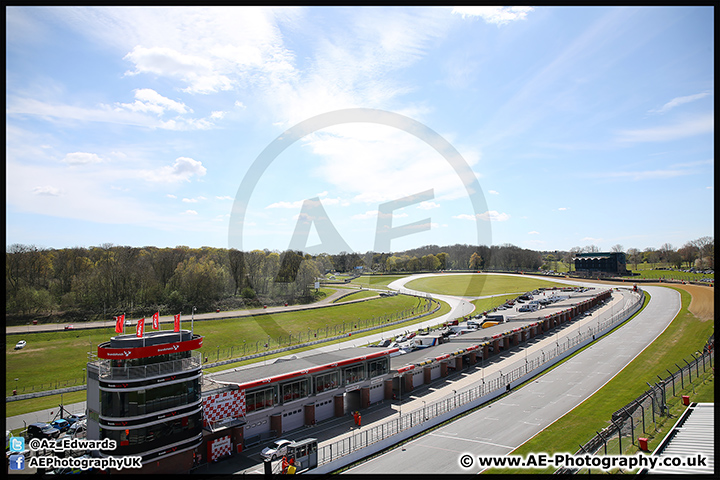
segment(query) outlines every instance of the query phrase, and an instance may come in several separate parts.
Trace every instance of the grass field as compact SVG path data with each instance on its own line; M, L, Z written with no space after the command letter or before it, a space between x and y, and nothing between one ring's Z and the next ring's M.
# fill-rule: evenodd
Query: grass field
M473 314L479 314L485 311L491 310L494 308L503 304L508 300L515 298L517 296L514 294L510 295L503 295L490 298L480 299L474 300L470 302L476 307Z
M463 296L477 296L494 295L508 293L522 293L538 288L564 287L569 285L559 282L551 281L529 276L525 277L505 275L458 274L452 275L422 278L410 281L406 284L407 288L430 293Z
M62 395L54 395L32 399L6 403L6 416L11 416L23 414L56 407L62 402L69 404L86 401L86 391L83 391L68 393ZM234 367L271 360L278 357L287 356L290 352L283 352L281 353L268 355L259 360L255 360L233 363L232 366ZM447 314L450 310L449 304L440 301L441 308L433 314L422 318L425 321ZM418 320L412 320L394 325L393 328L412 327ZM378 332L373 332L354 335L349 343L355 343L356 340L361 341L364 336L373 334ZM207 368L203 369L205 373L225 370L229 367L227 365L219 367ZM316 346L293 349L291 353L317 348L317 344ZM344 339L323 343L322 345L334 344L347 341Z
M544 452L550 454L561 452L573 453L609 423L612 413L628 403L648 389L646 382L655 383L658 375L663 378L668 375L666 369L673 371L677 370L674 364L683 364L683 358L689 358L690 353L701 351L707 339L714 332L714 324L710 319L697 317L689 309L692 299L687 290L680 288L673 288L681 293L681 310L669 327L647 348L636 359L591 397L510 454L517 455L526 455L530 453ZM529 469L490 469L483 472L488 474L553 473L552 469L539 470Z
M265 343L270 336L269 349L277 347L278 336L286 341L291 334L297 337L301 333L306 340L309 331L318 333L318 338L333 336L335 331L344 327L347 332L367 326L381 317L403 311L411 311L418 306L418 298L405 296L393 296L363 302L301 311L217 320L194 322L194 333L205 336L202 354L214 360L219 351L230 353L233 347L237 357L241 354L245 343L247 353L255 353L256 342ZM75 381L84 378L88 352L96 352L98 344L107 341L115 334L113 326L105 329L79 329L71 332L63 331L6 336L6 395L10 395L17 382L19 394L28 386L57 384L58 381ZM21 338L29 342L23 350L14 350L15 343ZM183 328L190 328L189 323L183 323Z
M385 288L392 282L406 277L408 275L364 275L355 279L350 283L357 285L370 288Z
M340 299L334 301L334 303L339 301L344 302L352 300L355 300L377 296L379 292L367 290L361 290L344 297Z

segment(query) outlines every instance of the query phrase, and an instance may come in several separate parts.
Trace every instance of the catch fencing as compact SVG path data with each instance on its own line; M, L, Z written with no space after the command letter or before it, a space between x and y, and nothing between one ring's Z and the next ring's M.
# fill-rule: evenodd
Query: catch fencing
M606 333L635 314L644 304L644 293L640 289L631 303L604 321L599 321L585 330L563 337L557 337L555 345L544 348L537 357L529 359L520 359L501 371L498 376L482 380L479 384L469 389L454 393L438 401L406 413L401 413L395 418L378 425L365 427L337 441L318 447L318 473L329 473L362 458L369 456L476 407L501 395L545 370Z
M702 354L691 354L692 360L683 359L684 365L675 364L678 370L674 371L666 370L670 375L663 378L658 375L658 381L653 384L648 383L649 388L641 395L617 411L612 414L609 426L599 432L579 449L575 454L608 455L623 455L631 445L639 446L639 439L651 432L657 432L657 423L660 418L668 416L668 399L680 395L706 372L714 368L714 349L706 347ZM574 474L580 472L579 468L562 468L557 470L555 474Z

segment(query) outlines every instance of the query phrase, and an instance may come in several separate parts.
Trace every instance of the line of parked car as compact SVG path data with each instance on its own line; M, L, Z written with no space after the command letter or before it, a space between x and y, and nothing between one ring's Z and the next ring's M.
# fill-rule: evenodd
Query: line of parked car
M49 423L43 422L29 424L25 435L28 440L35 438L43 439L86 438L87 423L85 414L74 414L64 418L56 419Z

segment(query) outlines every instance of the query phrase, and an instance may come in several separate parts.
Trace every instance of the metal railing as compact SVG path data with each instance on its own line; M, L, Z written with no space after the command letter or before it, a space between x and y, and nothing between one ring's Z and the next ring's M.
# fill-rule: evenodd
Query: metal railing
M674 372L667 370L670 375L664 378L658 377L659 381L653 384L647 384L651 387L638 397L611 415L609 426L598 432L576 452L576 456L582 453L596 455L623 455L631 445L637 445L638 438L645 434L658 432L657 422L663 417L668 417L668 399L679 395L696 381L707 371L713 369L714 349L705 349L704 353L697 355L692 355L693 361L683 360L687 365L680 366L676 364L679 369ZM561 468L554 473L559 474L574 474L580 472L578 468Z
M137 366L115 367L112 366L112 360L99 360L95 362L99 368L99 375L101 379L106 380L138 379L149 378L198 369L202 366L201 355L195 352L191 357L148 365Z

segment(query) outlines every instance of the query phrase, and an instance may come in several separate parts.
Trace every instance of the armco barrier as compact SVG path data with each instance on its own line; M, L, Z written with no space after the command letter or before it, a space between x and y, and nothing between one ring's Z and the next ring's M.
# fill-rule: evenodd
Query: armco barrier
M312 473L319 474L327 474L399 443L417 434L502 395L512 388L543 372L614 328L639 311L644 302L644 292L639 289L632 304L597 326L572 337L564 337L556 343L555 347L543 351L543 356L529 361L521 360L511 365L508 372L472 388L449 396L445 398L378 425L361 430L352 435L318 448L318 467Z

